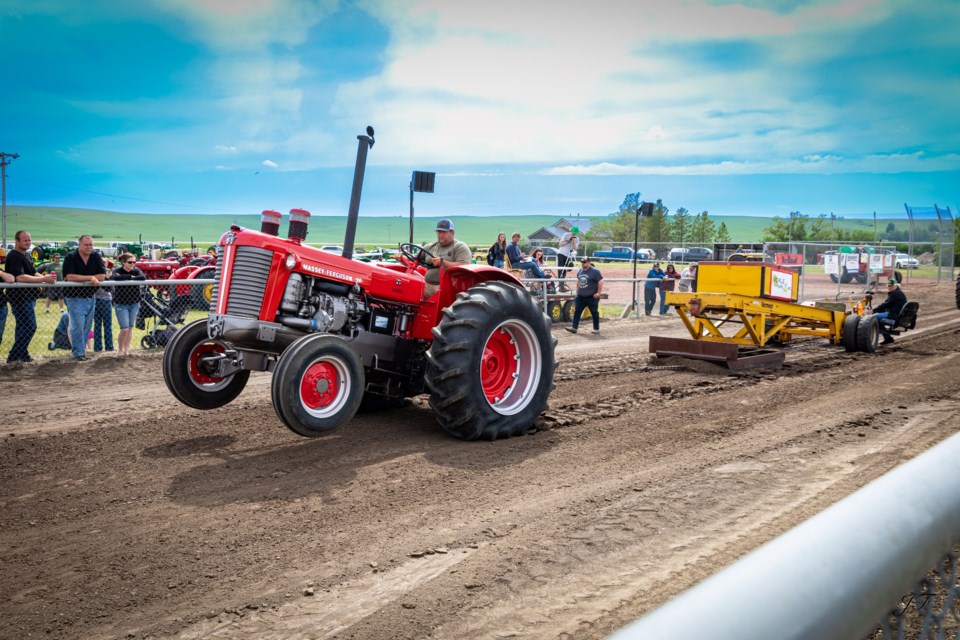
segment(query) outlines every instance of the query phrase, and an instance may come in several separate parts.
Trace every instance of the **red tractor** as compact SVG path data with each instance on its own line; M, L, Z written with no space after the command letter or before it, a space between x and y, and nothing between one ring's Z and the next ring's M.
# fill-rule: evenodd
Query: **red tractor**
M179 401L198 410L226 406L242 392L251 371L272 371L271 399L277 415L288 428L303 436L322 436L351 420L362 404L369 408L393 404L425 392L443 430L462 439L511 437L527 432L544 409L553 387L556 341L549 332L551 323L519 281L505 271L485 265L457 265L443 271L438 292L425 300L421 263L432 257L423 247L410 243L400 244L403 264L367 263L351 259L367 151L374 143L372 127L360 140L343 252L340 256L303 245L310 215L302 209L291 209L288 239L278 237L280 214L265 210L260 231L232 227L221 239L210 318L193 322L176 333L164 352L163 373L166 386Z

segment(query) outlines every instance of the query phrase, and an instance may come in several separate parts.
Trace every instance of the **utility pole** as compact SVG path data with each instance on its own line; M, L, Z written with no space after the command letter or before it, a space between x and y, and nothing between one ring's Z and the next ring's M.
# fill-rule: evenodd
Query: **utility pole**
M0 242L5 247L7 242L6 231L6 166L14 159L20 158L16 153L10 154L0 151L0 191L2 191L0 208Z

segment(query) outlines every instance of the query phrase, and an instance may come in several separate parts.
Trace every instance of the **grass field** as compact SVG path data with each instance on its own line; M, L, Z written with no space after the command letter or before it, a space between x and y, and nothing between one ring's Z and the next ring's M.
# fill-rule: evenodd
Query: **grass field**
M89 233L99 242L142 240L173 243L186 247L192 240L198 245L204 246L214 243L233 224L256 229L260 228L259 211L246 216L218 215L166 215L118 212L84 209L12 205L7 207L7 241L11 242L16 229L29 229L35 242L75 240L80 234ZM525 237L540 228L552 224L563 216L454 216L457 238L473 246L491 245L500 231L510 234L516 230ZM409 220L407 216L383 217L362 217L358 220L356 241L358 245L393 246L409 238ZM771 218L744 216L714 216L715 224L725 222L733 242L760 242L764 227L771 225ZM315 216L311 221L307 240L312 245L342 244L346 225L346 216ZM414 233L414 242L432 241L436 216L416 219ZM861 225L862 221L849 221L849 225ZM280 233L287 231L284 223Z

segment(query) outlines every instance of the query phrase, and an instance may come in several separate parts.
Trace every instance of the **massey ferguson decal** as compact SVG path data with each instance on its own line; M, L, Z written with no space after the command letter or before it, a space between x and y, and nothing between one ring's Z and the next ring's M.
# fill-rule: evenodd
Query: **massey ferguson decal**
M363 279L358 276L352 276L342 273L330 270L326 268L309 264L310 263L302 262L302 266L304 270L324 276L335 278L341 280L341 281L352 282L359 284L363 284Z

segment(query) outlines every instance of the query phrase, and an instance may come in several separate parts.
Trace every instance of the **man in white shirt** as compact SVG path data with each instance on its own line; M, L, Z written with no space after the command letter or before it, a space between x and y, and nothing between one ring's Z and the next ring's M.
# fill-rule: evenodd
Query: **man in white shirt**
M558 250L558 271L560 279L560 291L568 291L564 281L565 275L567 271L567 265L572 265L575 261L577 252L579 248L579 230L578 226L573 226L570 231L566 232L561 238Z

